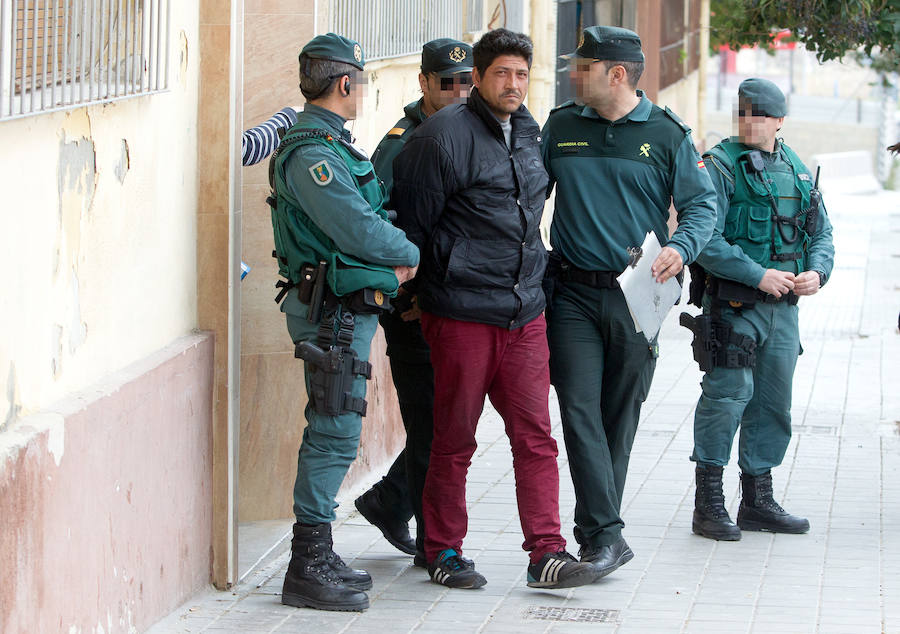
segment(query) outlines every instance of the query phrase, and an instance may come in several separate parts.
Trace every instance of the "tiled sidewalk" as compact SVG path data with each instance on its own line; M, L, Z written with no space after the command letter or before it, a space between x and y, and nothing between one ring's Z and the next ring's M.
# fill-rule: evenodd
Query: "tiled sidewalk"
M691 359L689 332L677 326L678 306L661 333L662 353L633 450L623 512L626 538L636 554L631 562L594 585L567 591L537 591L525 587L526 557L522 550L509 445L497 414L488 408L478 428L478 450L469 476L470 531L464 546L489 584L478 591L449 590L429 582L425 572L393 548L353 510L352 495L345 499L335 531L336 549L349 563L367 569L376 581L365 613L332 613L281 606L280 590L288 553L251 574L231 592L206 591L151 628L153 632L475 632L841 632L900 632L900 341L896 323L900 300L900 196L887 194L829 200L839 258L831 283L817 296L800 304L804 350L795 375L793 416L795 432L784 464L774 472L776 495L789 510L810 517L811 533L797 536L745 532L740 542L718 542L691 535L690 524L693 506L692 417L701 375ZM570 537L574 499L555 400L550 404L561 452L561 510L565 535ZM733 518L739 498L737 467L726 468L726 500Z

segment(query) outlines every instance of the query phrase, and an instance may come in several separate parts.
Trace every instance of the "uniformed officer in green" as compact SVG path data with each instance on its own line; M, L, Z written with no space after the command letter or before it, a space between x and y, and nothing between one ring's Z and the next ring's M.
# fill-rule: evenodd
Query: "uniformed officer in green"
M717 193L718 217L715 232L697 260L708 275L701 303L710 328L697 330L702 321L694 322L695 351L715 351L700 363L705 372L694 422L694 451L691 459L696 462L696 490L693 532L715 539L739 540L741 529L804 534L809 528L808 520L787 513L773 500L771 469L781 464L791 436L791 393L793 373L800 350L797 297L815 294L831 273L834 254L832 228L812 177L795 153L776 136L787 113L785 96L773 82L751 77L740 84L738 94L738 135L720 143L703 156ZM741 471L742 498L735 527L723 505L722 472L729 459L733 437L740 427L738 461Z
M368 607L367 589L373 584L367 572L351 570L332 550L330 522L335 518L335 497L358 448L365 397L370 343L377 326L378 304L414 275L419 259L418 249L386 219L382 188L368 159L354 144L343 124L356 116L361 105L364 61L361 46L352 40L330 33L313 38L300 52L300 89L307 103L271 158L272 212L276 252L281 274L288 279L281 308L299 357L303 355L307 394L311 397L305 411L307 425L303 433L293 498L296 521L293 529L292 556L284 581L282 603L332 610L362 610Z
M651 268L659 283L679 273L684 264L692 262L710 236L715 222L715 191L692 143L689 128L667 109L658 108L636 86L645 66L639 35L627 29L595 25L585 29L582 42L569 61L578 99L553 110L544 128L542 144L545 165L556 188L556 204L551 229L551 276L547 281L551 378L559 396L565 442L576 495L575 530L581 560L592 562L603 577L634 557L621 534L624 524L620 512L627 467L642 404L648 394L659 348L637 332L616 277L628 266L629 248L642 245L646 232L653 231L664 248ZM670 201L678 213L678 228L670 238L667 226Z
M434 390L433 369L430 362L430 351L422 333L415 297L400 289L394 312L382 314L379 319L384 331L394 384L407 437L405 449L399 454L383 479L355 500L355 506L371 524L379 528L390 543L405 553L417 555L414 561L424 566L424 531L421 500L429 458L432 437ZM422 97L404 108L404 116L388 132L376 148L372 160L377 175L384 183L389 197L393 182L393 161L413 131L426 118L446 106L466 101L472 81L472 46L454 39L441 38L426 42L422 49L421 70L418 76ZM409 535L408 520L416 515L417 535L415 542Z

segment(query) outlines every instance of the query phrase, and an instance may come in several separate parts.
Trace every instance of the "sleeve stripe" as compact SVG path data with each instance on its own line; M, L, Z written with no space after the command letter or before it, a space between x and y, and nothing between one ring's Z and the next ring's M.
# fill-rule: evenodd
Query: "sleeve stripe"
M256 164L273 152L279 143L277 131L279 127L290 128L296 120L296 114L292 119L286 109L277 113L265 122L244 132L242 136L242 165L247 166Z

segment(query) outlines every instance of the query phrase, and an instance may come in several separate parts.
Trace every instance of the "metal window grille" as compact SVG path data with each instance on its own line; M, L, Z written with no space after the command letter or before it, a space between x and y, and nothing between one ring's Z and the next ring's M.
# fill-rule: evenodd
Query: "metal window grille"
M0 120L105 102L168 90L169 60L170 0L0 0Z
M525 22L525 11L524 0L506 0L505 4L506 16L506 21L505 28L514 32L527 33L529 30Z
M468 10L466 26L466 32L477 32L483 29L484 14L483 0L468 0Z
M332 0L330 6L330 30L334 32L359 41L368 61L421 53L422 44L430 40L441 37L461 39L463 26L462 5L458 0Z

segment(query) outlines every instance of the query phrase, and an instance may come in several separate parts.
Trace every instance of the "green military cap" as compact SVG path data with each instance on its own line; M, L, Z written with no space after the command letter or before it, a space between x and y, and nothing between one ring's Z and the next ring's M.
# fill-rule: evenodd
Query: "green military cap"
M440 38L428 42L423 46L421 69L423 73L436 73L440 75L449 75L472 71L472 47L464 42L449 38Z
M315 37L302 48L300 56L305 55L314 59L320 59L331 60L346 63L362 70L365 62L360 45L355 41L333 33L327 33Z
M776 84L768 80L760 78L749 78L741 82L738 89L739 101L750 102L752 114L776 118L787 116L787 105L785 96Z
M621 27L603 26L590 26L583 30L580 43L575 52L562 57L567 59L575 57L608 61L637 62L644 62L644 55L641 49L641 40L637 33Z

